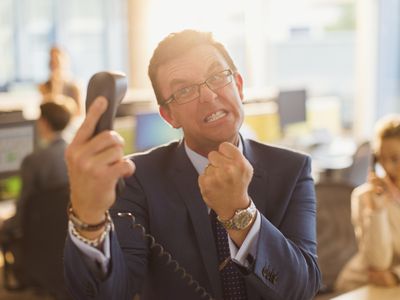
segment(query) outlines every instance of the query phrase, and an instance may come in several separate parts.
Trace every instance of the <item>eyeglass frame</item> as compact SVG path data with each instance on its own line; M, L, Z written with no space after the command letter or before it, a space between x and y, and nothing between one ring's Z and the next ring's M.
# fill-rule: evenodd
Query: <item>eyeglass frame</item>
M224 69L226 70L219 71L214 73L201 83L197 84L193 84L182 88L176 91L168 98L162 103L162 107L174 101L179 105L183 105L187 103L191 102L199 98L200 96L200 87L204 85L206 85L211 91L216 92L215 90L211 88L207 82L208 81L214 76L221 73L228 72L229 72L229 75L225 78L229 78L229 82L228 82L224 85L218 88L219 89L224 87L231 83L232 83L232 78L235 73L235 72L230 69ZM191 100L181 103L180 104L177 100L176 102L175 94L180 91L189 87L195 87L193 86L197 86L197 88L198 96L197 96Z

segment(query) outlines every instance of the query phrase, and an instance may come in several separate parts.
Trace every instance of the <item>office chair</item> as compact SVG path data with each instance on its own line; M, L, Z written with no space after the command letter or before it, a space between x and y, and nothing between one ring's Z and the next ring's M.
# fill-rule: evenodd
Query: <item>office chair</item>
M23 217L22 232L23 232L22 241L24 264L26 271L27 277L32 285L51 295L57 299L67 299L68 297L64 283L63 260L63 252L65 240L67 232L67 208L70 193L68 185L62 186L43 191L32 197L28 203Z
M370 142L364 141L358 145L357 149L353 156L353 161L350 167L346 168L341 171L341 176L342 180L346 182L355 187L356 187L366 182L369 168L371 163L372 153Z
M63 259L64 245L67 232L67 208L70 194L68 184L54 188L43 190L28 199L21 214L21 233L8 241L6 245L2 245L3 250L10 251L18 251L18 265L23 267L21 271L27 288L34 288L59 300L69 299L64 283L64 276ZM15 273L15 267L16 261L12 262L5 260L4 271L4 287L10 290L15 289L12 283L12 273Z
M346 183L328 181L330 182L320 182L315 185L317 200L317 237L318 247L317 249L319 266L322 274L323 286L320 293L329 293L333 292L333 288L336 278L346 262L354 255L357 249L357 245L353 227L351 221L351 194L354 187Z

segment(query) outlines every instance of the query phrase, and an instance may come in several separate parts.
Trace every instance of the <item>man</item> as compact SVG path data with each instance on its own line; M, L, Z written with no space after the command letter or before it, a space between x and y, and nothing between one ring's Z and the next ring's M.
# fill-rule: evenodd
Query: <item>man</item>
M129 219L118 217L117 212L131 212L146 229L215 299L310 299L319 288L320 275L316 260L315 213L315 198L312 179L310 175L310 159L304 155L241 139L239 129L243 121L243 80L224 47L208 33L187 30L169 36L160 43L154 53L149 66L149 74L157 99L161 116L175 128L182 128L185 139L127 159L122 156L122 140L113 132L103 132L91 138L96 123L106 106L104 99L99 98L90 109L84 122L66 153L71 183L70 235L66 242L65 259L66 275L70 291L76 299L131 299L138 292L142 299L201 299L201 293L191 286L160 257L158 249L151 249L138 230L133 230ZM115 187L118 177L125 177L126 188L115 202ZM107 220L107 212L110 207L114 229Z
M22 232L22 223L24 218L33 212L27 209L28 201L32 201L32 197L36 196L42 191L68 184L68 177L67 170L64 158L64 153L67 145L65 141L61 136L63 131L68 125L75 106L75 102L69 103L67 98L63 103L50 102L40 105L40 117L37 121L37 126L40 148L25 157L21 165L20 172L22 186L17 205L16 214L12 217L4 222L0 232L1 241L3 245L10 245L10 251L14 252L15 261L13 268L19 286L22 287L30 280L25 277L25 273L20 251L19 244L13 242L15 238L20 236Z

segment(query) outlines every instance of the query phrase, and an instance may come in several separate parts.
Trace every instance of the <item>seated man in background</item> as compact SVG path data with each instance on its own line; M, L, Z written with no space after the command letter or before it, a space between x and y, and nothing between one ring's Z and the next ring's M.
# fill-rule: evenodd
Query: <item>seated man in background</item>
M9 250L13 253L14 259L13 269L16 279L20 285L25 284L25 281L21 256L21 249L15 248L11 244L14 239L19 237L24 234L21 230L22 224L22 218L30 212L25 210L26 205L32 195L34 195L39 191L68 184L68 179L66 167L64 159L64 154L67 144L61 136L64 129L67 126L76 107L74 101L62 103L50 102L45 103L40 106L40 117L37 121L37 128L39 139L39 149L24 158L20 170L20 174L22 186L18 201L17 200L16 214L9 219L5 220L0 230L0 243L4 248L8 243L11 247Z
M398 285L400 281L400 115L391 115L382 119L376 124L375 135L373 142L374 158L374 164L379 163L384 171L383 176L378 176L373 165L367 182L354 190L352 195L351 204L352 219L358 244L358 252L346 265L338 277L335 288L339 291L347 291L368 284L372 284L385 287L390 287Z

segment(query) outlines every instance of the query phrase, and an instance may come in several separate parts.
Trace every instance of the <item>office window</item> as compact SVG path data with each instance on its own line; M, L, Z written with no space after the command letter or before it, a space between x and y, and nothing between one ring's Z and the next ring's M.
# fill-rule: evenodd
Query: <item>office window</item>
M266 17L268 21L268 27L264 42L266 56L264 66L266 83L279 88L302 87L306 88L311 97L336 97L340 105L343 125L351 127L353 109L352 107L355 95L354 87L355 83L355 40L356 36L355 9L355 1L308 1L270 0Z
M72 66L71 70L75 78L82 82L86 83L92 74L100 70L109 69L127 70L126 20L126 0L90 0L84 1L72 0L68 1L54 0L1 0L0 5L0 41L3 49L0 53L0 87L6 85L13 87L16 82L27 82L33 85L46 79L48 75L48 53L51 46L56 44L66 49L70 56Z
M150 1L148 28L143 29L147 31L150 38L149 47L152 51L156 46L160 40L170 33L190 28L207 31L212 31L216 38L224 43L233 57L239 69L243 72L246 72L244 47L245 43L245 1L241 0L220 0L188 1L174 0L166 1L160 0Z
M352 111L351 105L354 97L355 39L355 0L334 0L330 1L320 0L242 0L220 1L206 0L199 2L171 0L172 1L155 0L150 10L150 36L154 39L151 50L158 41L169 32L190 28L213 31L216 37L226 45L244 76L246 86L255 90L267 87L282 88L306 88L310 96L336 96L341 103L344 120L350 123Z
M100 65L106 65L107 62L106 53L107 46L105 42L105 27L106 25L104 21L105 7L95 4L103 1L90 0L86 1L72 0L66 9L63 22L64 24L64 38L67 42L70 49L70 53L73 58L72 62L74 70L86 78L90 76L86 70L94 70Z
M0 91L6 89L6 85L8 81L8 79L14 77L14 52L15 50L13 36L13 26L12 28L13 19L9 12L12 11L12 7L14 2L13 0L2 0L0 3L0 45L2 45L2 49L0 52Z
M16 78L13 80L22 81L33 81L40 78L45 78L47 75L48 50L54 38L53 12L53 1L49 0L40 0L36 1L28 0L15 1L13 20L14 24L13 30L16 48L16 56L15 60L16 68Z

